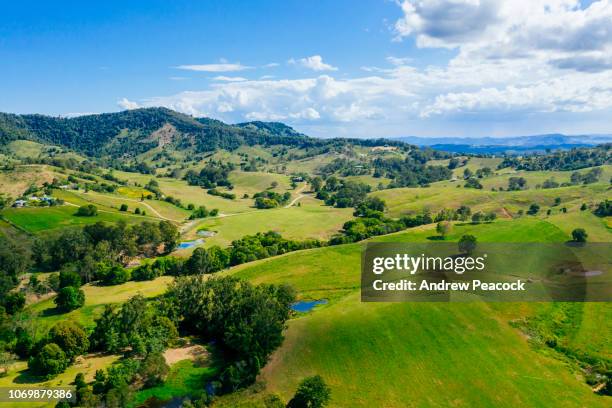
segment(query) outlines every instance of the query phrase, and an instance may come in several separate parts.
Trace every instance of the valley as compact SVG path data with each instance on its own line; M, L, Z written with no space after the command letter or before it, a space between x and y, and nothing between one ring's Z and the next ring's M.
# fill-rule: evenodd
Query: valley
M612 383L612 325L610 303L362 303L359 297L361 252L368 242L456 242L469 235L481 242L567 242L575 239L575 231L583 228L588 242L612 242L612 156L609 145L517 157L447 153L390 140L310 138L281 123L255 122L232 125L158 108L65 119L1 114L0 129L0 258L3 262L0 385L55 386L74 384L77 374L82 373L81 406L95 406L105 401L136 408L186 398L216 407L271 407L270 400L290 401L302 379L319 374L331 390L331 407L411 406L502 407L527 406L610 407ZM90 345L56 372L44 373L35 362L49 345L53 328L66 322L77 325ZM297 300L326 300L306 313L290 309ZM195 345L205 350L197 357L177 351ZM440 237L437 225L448 222L448 233ZM116 332L129 321L129 336ZM231 299L229 311L217 295ZM171 350L186 358L168 359Z

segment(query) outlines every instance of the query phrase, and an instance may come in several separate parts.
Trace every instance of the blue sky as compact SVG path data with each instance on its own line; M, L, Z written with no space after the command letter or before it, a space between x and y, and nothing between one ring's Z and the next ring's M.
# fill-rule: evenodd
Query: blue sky
M381 0L287 1L138 1L72 2L23 1L3 4L0 26L0 111L65 115L105 112L148 106L165 106L197 116L210 116L229 122L253 120L283 121L306 133L322 137L343 136L369 137L410 135L431 136L498 136L553 132L578 133L612 133L612 5L609 0L582 2L575 0L471 0L389 1Z

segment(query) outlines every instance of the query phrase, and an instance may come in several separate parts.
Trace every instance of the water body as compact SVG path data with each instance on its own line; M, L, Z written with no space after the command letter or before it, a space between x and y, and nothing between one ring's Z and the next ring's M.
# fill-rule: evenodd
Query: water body
M184 249L191 248L193 247L204 243L204 240L202 239L197 239L197 240L181 242L178 246L178 249Z
M321 300L301 301L297 302L292 305L291 309L298 312L307 312L313 309L316 305L328 303L327 299L319 299Z

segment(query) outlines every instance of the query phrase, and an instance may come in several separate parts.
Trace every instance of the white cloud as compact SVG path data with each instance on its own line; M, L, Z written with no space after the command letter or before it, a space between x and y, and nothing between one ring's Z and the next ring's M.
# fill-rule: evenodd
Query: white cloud
M119 107L125 110L129 110L136 109L140 107L138 103L131 101L124 97L125 98L120 99L117 103Z
M247 70L253 67L243 65L239 63L219 63L217 64L211 64L189 65L180 65L174 68L185 70L203 72L230 72Z
M408 57L398 57L390 56L386 58L386 59L389 63L395 66L407 65L408 64L413 61L413 59Z
M292 65L298 65L310 69L314 71L337 71L338 68L326 63L324 63L322 57L319 55L316 55L304 58L296 60L292 58L287 62Z
M216 81L232 82L236 82L247 81L247 78L241 77L237 77L221 76L217 76L212 79Z
M277 67L281 64L273 62L271 63L266 64L262 67L267 68L272 68Z
M398 39L413 37L420 48L441 47L459 49L459 58L475 62L485 59L514 59L537 60L560 68L596 71L612 68L612 2L608 0L598 0L583 9L579 0L435 0L428 1L414 0L404 0L401 5L404 16L395 23L395 30Z
M197 116L211 116L230 122L249 120L287 121L306 131L310 129L333 136L332 128L348 136L383 136L432 132L457 134L459 127L481 134L485 128L511 133L520 132L518 123L528 122L532 128L545 124L549 127L540 131L564 131L558 127L564 121L572 126L589 118L609 132L609 117L612 109L612 0L599 0L584 8L575 0L433 0L427 1L407 0L402 3L403 16L395 25L395 34L404 41L415 40L418 46L453 49L447 62L421 68L413 67L410 58L393 56L372 63L387 67L365 66L361 77L334 78L333 71L338 69L326 63L317 55L288 62L319 72L313 77L286 79L263 76L256 80L239 81L237 77L220 77L206 89L150 98L136 103L123 98L119 105L127 109L142 106L163 106Z

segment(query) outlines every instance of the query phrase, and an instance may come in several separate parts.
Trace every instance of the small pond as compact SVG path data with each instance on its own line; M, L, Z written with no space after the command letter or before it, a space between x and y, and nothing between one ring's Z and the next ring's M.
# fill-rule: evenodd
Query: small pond
M316 305L328 303L327 299L321 299L319 300L311 300L307 301L305 300L294 303L291 307L292 310L299 312L307 312L313 309Z
M204 243L204 240L202 239L197 239L197 240L181 242L178 246L178 249L184 249L191 248L193 247Z

